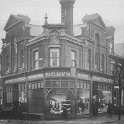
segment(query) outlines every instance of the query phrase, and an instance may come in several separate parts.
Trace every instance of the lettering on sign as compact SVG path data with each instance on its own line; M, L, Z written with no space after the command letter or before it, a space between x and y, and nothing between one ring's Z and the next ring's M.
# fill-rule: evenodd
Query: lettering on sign
M113 80L102 77L99 77L93 76L93 80L96 81L108 82L111 83L112 81Z
M45 77L67 77L71 75L70 72L61 72L55 71L57 72L45 72Z

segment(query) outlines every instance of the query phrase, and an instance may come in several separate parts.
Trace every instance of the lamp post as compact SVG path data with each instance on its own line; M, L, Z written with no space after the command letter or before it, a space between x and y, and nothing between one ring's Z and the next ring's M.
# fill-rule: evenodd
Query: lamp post
M111 64L114 64L114 68L115 66L114 71L114 75L113 73L114 79L114 84L116 82L115 79L116 78L117 78L117 82L118 88L117 86L118 90L118 120L122 119L121 118L121 81L122 69L121 64L117 62L115 62Z
M121 64L117 64L117 77L118 81L119 91L118 104L119 104L118 107L119 111L117 112L119 112L118 115L118 120L122 119L121 118L121 72L122 68L121 70Z

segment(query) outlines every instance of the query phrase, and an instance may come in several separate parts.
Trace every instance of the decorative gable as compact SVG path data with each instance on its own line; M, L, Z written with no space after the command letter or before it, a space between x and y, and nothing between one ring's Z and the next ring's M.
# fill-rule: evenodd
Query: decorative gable
M105 28L105 25L101 17L99 15L98 18L97 17L94 21L94 23Z
M51 32L49 34L50 44L59 44L59 32L56 30L51 30Z
M91 22L104 28L106 27L100 15L96 13L97 14L86 15L84 16L83 21L84 23Z
M10 15L10 16L4 28L5 31L9 30L10 28L21 22L25 22L26 24L30 22L30 18L26 16L22 15Z
M6 32L9 28L10 27L18 22L19 20L16 19L14 15L10 15L10 16L4 28L4 29Z

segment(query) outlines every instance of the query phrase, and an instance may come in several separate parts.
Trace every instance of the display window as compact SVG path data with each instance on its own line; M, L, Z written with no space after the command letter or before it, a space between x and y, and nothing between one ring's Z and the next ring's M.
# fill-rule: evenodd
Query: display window
M100 83L97 83L93 84L98 86L94 86L93 93L93 100L95 101L97 109L97 112L100 113L107 112L108 104L111 103L112 103L112 90L111 92L112 87L111 89L112 86L109 84L98 82ZM96 87L98 88L95 88Z
M49 104L50 108L50 113L57 114L61 114L63 111L63 104L65 100L66 102L66 96L62 95L55 95L51 97L50 100Z
M24 84L20 84L18 85L19 91L19 102L22 103L26 103L27 102L26 89L26 84L22 83Z
M83 114L88 114L89 113L89 109L90 95L90 90L86 89L81 89L79 92L79 98L77 103L78 105L78 113Z
M7 103L13 103L13 90L12 86L7 86L6 89L7 99Z

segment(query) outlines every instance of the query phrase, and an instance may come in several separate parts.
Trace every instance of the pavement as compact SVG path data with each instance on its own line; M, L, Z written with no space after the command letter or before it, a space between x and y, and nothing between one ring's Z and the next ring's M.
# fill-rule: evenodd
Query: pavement
M24 120L26 121L22 120L0 120L0 124L105 124L109 123L116 124L120 124L120 121L118 121L118 116L116 115L109 116L107 115L103 115L101 116L100 116L89 118L76 119L72 120L74 119L70 120L53 120L49 121L45 120L39 121L30 121L28 120L29 121ZM124 115L122 116L121 117L121 123L124 123Z

